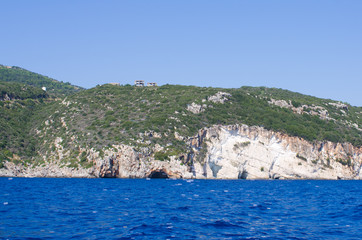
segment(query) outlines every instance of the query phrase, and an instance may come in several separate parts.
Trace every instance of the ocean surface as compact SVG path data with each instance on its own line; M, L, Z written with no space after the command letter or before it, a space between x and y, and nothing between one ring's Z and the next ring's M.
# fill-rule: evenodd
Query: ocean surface
M362 239L362 181L330 181L308 180L300 181L278 180L270 181L228 180L112 179L100 179L0 178L0 239L344 239Z

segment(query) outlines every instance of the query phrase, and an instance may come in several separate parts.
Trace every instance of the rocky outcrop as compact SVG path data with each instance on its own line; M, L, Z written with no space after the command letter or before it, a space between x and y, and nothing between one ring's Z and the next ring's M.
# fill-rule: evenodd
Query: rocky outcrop
M104 149L102 156L96 151L92 149L86 149L81 151L87 151L87 161L92 162L94 166L87 168L78 167L74 168L59 165L61 159L65 154L61 148L57 150L60 157L58 161L52 160L40 166L24 166L16 165L10 162L5 162L5 167L0 169L0 176L16 177L92 177L123 178L139 178L156 177L183 178L228 179L362 179L362 149L348 143L310 142L297 137L292 137L282 133L267 130L261 127L242 125L232 125L228 126L217 126L201 129L195 137L185 139L190 146L190 151L181 156L170 156L170 160L166 161L155 160L147 151L136 151L132 146L122 145L114 145L110 148Z
M0 96L0 101L8 101L12 100L12 98L8 96L8 95L6 92L5 94Z
M214 103L219 103L223 104L230 99L227 98L232 96L231 95L230 93L222 92L217 92L215 95L208 97L208 101L210 101Z
M320 119L327 120L335 120L331 118L330 119L328 111L323 107L321 106L317 106L311 105L313 106L306 105L302 105L297 107L293 105L291 100L288 101L284 100L278 100L272 99L267 103L271 104L284 108L291 109L294 113L301 114L316 115L320 117ZM344 105L332 103L328 103L331 105L340 107Z
M206 99L202 99L202 105L194 102L190 104L188 104L186 109L191 112L195 114L198 114L205 111L205 110L210 107L211 108L214 106L205 104L207 101L212 103L223 104L228 101L229 101L229 97L233 96L229 93L223 92L217 92L216 94L208 97L206 101Z
M192 103L188 105L187 106L187 110L195 114L200 114L198 113L204 112L207 107L207 105L203 104L204 105L197 104L193 102L194 103Z
M5 177L52 177L57 178L61 177L72 178L90 178L95 177L86 169L80 168L78 169L66 167L62 167L58 164L54 163L48 163L43 166L30 166L26 167L22 165L16 165L11 162L6 162L4 167L0 169L0 176Z

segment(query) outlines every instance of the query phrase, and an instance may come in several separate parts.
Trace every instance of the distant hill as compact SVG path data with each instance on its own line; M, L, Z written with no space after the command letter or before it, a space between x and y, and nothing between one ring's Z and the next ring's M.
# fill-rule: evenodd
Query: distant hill
M47 92L50 96L55 97L63 96L75 93L83 90L83 88L66 83L62 82L56 80L27 70L19 67L14 66L12 67L0 65L0 81L7 82L15 82L24 84L36 87L41 88L45 87Z

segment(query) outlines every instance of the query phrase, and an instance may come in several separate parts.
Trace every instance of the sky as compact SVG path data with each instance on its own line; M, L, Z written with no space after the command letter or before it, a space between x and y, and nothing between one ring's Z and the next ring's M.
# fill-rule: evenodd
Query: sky
M131 84L140 79L146 82L156 82L160 85L173 84L229 88L238 88L242 86L261 86L281 88L314 96L346 102L356 106L362 106L362 0L337 1L331 0L197 0L104 0L100 1L88 0L0 0L0 65L17 66L54 78L58 80L87 88L92 88L99 84L118 82L122 84Z

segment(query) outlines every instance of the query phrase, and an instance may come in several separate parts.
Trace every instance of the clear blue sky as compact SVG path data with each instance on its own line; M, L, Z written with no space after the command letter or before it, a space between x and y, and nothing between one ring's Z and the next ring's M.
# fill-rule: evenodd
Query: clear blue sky
M148 82L231 88L237 88L241 86L262 86L282 88L319 97L343 101L356 106L362 106L362 0L337 1L329 0L251 0L247 1L221 0L161 0L118 0L112 1L72 0L0 0L0 19L1 23L0 46L0 64L23 67L29 70L49 76L58 80L89 88L108 82L132 83L137 79L142 79Z

